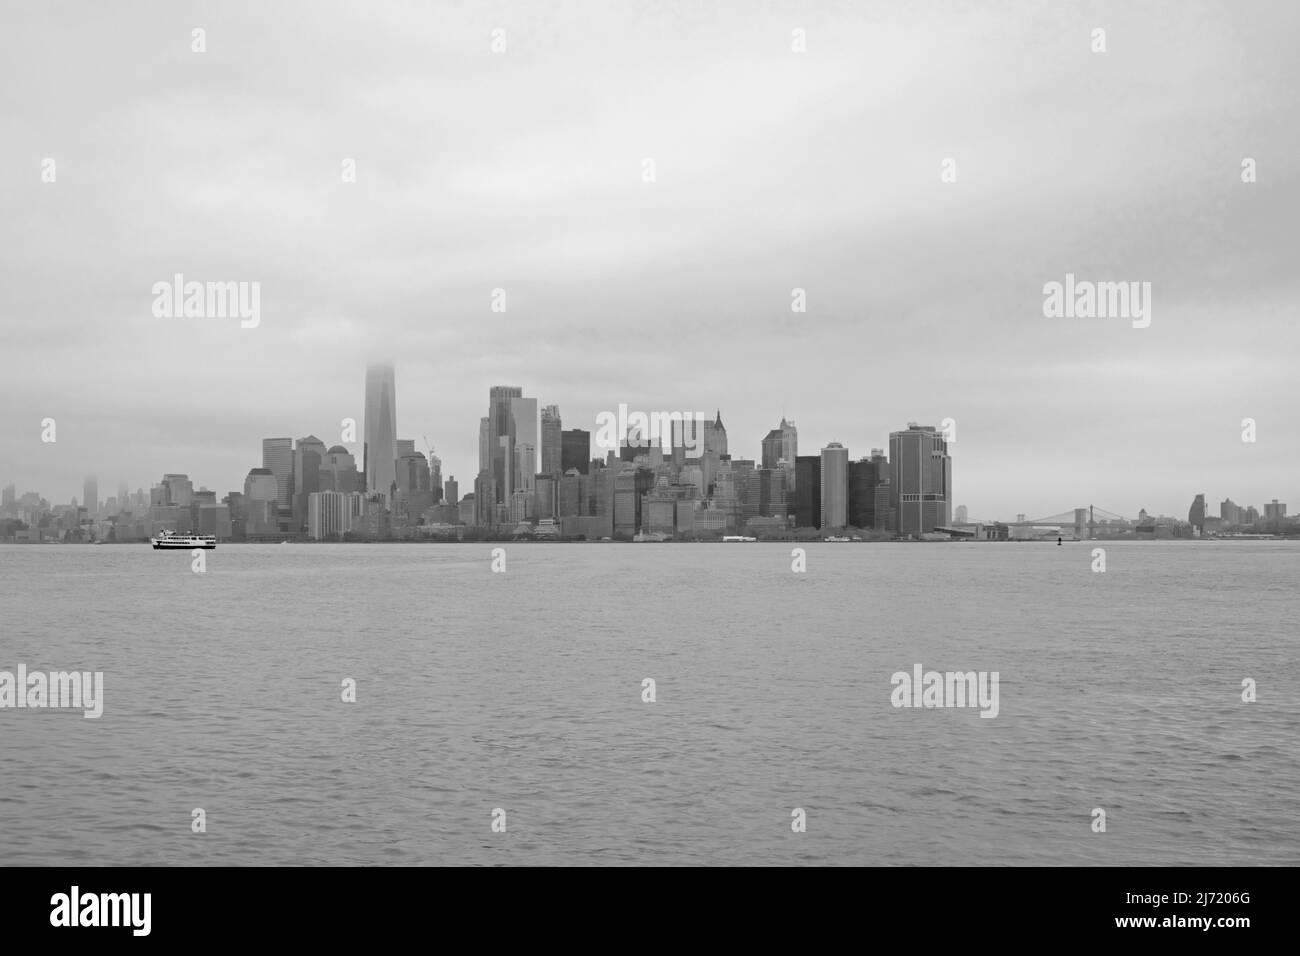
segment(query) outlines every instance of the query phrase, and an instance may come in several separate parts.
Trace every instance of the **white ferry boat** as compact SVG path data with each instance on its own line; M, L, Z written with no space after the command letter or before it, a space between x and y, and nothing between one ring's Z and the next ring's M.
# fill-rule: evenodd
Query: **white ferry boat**
M216 536L208 535L178 534L163 529L159 534L150 539L153 549L216 549Z
M824 539L827 542L849 542L853 539L847 536L829 536Z
M739 535L727 535L722 537L722 542L756 542L757 538L755 537Z

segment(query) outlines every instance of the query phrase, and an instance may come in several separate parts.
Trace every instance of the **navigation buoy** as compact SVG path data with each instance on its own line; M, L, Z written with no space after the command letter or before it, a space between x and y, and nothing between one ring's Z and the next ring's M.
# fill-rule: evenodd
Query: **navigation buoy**
M1058 535L1058 546L1062 546L1062 537Z

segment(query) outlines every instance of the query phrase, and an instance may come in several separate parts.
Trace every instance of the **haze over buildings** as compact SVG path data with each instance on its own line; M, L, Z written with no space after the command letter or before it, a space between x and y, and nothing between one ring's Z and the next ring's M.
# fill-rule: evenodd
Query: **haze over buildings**
M78 9L77 28L114 42L71 43L60 10L35 5L0 33L0 59L9 75L38 77L5 103L0 326L3 476L62 503L82 496L85 471L141 489L181 466L216 488L238 488L249 468L249 437L314 435L332 447L341 419L367 419L356 367L377 351L402 363L404 434L434 436L446 470L472 489L485 390L510 381L562 409L566 429L588 429L607 407L724 409L728 433L761 465L760 441L788 410L806 450L840 441L856 458L909 421L958 420L962 496L975 516L1041 515L1091 502L1128 515L1141 508L1183 515L1195 489L1248 502L1287 499L1300 467L1294 423L1297 273L1291 262L1300 150L1296 5L1267 3L1243 17L1227 6L1197 4L1194 17L1132 4L1116 14L1104 56L1088 49L1096 11L1073 5L809 6L800 13L808 50L792 53L788 8L707 4L486 7L398 5L333 9L303 30L304 7L259 7L255 19L226 12L204 57L190 55L175 11L130 18L107 6ZM1043 318L1042 286L1066 274L1152 282L1152 326ZM261 324L152 316L150 285L181 270L200 279L262 282ZM494 57L483 40L498 25L509 30L510 53ZM58 420L58 442L40 443L43 419ZM1258 442L1242 443L1240 421L1258 421ZM57 161L57 182L40 181L43 158ZM1258 181L1241 182L1244 158L1258 161ZM807 312L791 312L792 289L806 292ZM347 445L368 475L362 438ZM496 288L508 293L506 312L491 311ZM344 159L356 161L356 182L339 177ZM357 52L341 71L334 51ZM957 180L939 178L951 156Z

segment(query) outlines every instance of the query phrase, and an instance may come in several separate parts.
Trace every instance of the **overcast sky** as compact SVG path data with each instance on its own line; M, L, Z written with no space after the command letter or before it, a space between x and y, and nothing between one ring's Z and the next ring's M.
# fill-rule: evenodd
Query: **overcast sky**
M262 437L315 435L333 445L345 416L361 420L365 361L390 356L396 363L398 436L433 442L448 474L470 490L490 385L509 384L561 409L565 427L590 427L603 409L721 411L733 455L754 458L783 413L798 424L801 454L838 440L859 458L911 421L955 420L954 499L976 517L1040 516L1090 504L1116 512L1185 513L1195 493L1257 505L1276 497L1300 508L1297 259L1300 4L1282 3L397 3L4 3L0 8L0 480L60 502L81 497L84 473L98 474L101 498L179 472L224 495L260 463ZM1125 318L1045 318L1043 286L1071 272L1081 280L1151 282L1151 326L1138 330ZM242 329L238 318L155 318L152 287L178 273L188 280L261 282L260 326ZM806 289L807 313L791 313L793 288ZM506 313L491 312L492 289L506 289ZM57 421L57 442L40 442L45 417ZM1258 441L1240 440L1245 417L1257 420ZM1257 183L1242 183L1244 158L1256 160ZM192 29L202 27L207 52L192 53ZM955 159L956 182L940 180L944 159ZM1094 28L1105 29L1105 53L1092 53ZM806 31L806 53L791 50L794 29ZM493 30L504 30L505 52L492 52ZM358 181L341 181L349 157Z

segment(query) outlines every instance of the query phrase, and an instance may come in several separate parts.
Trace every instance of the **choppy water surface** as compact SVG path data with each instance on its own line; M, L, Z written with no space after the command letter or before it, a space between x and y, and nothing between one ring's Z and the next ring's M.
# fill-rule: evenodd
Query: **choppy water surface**
M60 711L0 710L0 863L92 864L1295 864L1300 862L1300 664L1300 546L1294 543L1163 542L1107 545L1107 572L1092 573L1091 544L808 545L806 574L791 573L790 545L507 545L507 573L490 573L490 545L222 545L194 575L187 552L155 552L144 546L0 546L0 669L103 670L106 702L100 720ZM919 662L928 670L999 671L999 716L981 720L976 709L894 709L890 676ZM1107 810L1107 833L1090 831L1092 808ZM791 809L807 811L807 833L791 832ZM1258 681L1258 702L1242 703L1241 681ZM193 808L206 810L207 833L191 833ZM357 703L341 701L343 679L356 679ZM495 807L506 810L506 833L490 829ZM656 680L656 702L641 701L645 677Z

